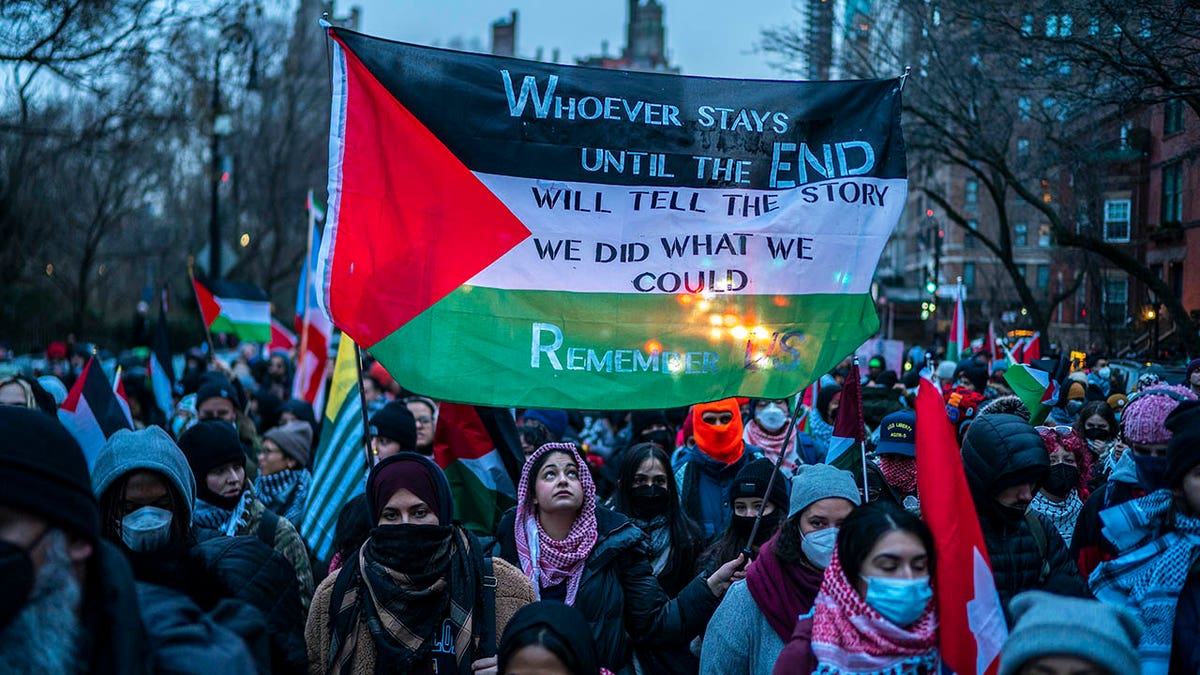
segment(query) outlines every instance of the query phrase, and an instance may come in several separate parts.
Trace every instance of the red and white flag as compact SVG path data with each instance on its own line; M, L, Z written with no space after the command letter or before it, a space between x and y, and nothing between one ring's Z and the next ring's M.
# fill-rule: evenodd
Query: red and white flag
M1040 339L1040 332L1035 332L1028 340L1023 353L1023 363L1030 364L1034 361L1041 358Z
M268 347L268 352L281 351L285 351L290 352L297 347L298 342L297 335L280 321L272 317L271 324L271 337Z
M955 431L948 419L944 402L939 390L924 371L915 404L916 416L917 475L922 515L933 533L938 563L936 586L940 626L939 645L944 663L958 675L993 675L998 671L1000 650L1007 637L1007 628L979 523L975 516L975 506L967 484Z
M333 330L333 325L317 302L316 268L320 250L320 236L319 221L324 218L324 209L317 205L310 190L307 203L309 232L308 253L300 276L296 307L297 315L295 321L300 343L292 394L293 398L301 399L311 404L318 415L322 413L325 404L327 371L331 365L328 356Z

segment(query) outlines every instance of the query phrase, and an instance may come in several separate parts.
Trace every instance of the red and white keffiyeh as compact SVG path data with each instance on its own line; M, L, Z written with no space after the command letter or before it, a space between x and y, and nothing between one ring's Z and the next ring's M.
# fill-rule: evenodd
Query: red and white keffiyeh
M836 552L825 572L820 591L815 602L811 646L819 664L816 673L827 675L852 673L864 675L871 674L904 675L936 672L938 665L938 620L935 600L931 600L924 614L908 627L897 626L867 604L848 580Z
M523 573L529 578L539 599L542 589L567 581L565 604L573 606L586 561L598 538L596 511L596 489L587 465L573 443L550 443L542 446L527 459L517 490L517 511L514 527L515 544ZM552 452L561 452L574 456L583 493L582 506L566 538L560 541L554 540L545 532L538 518L537 507L533 504L535 476L529 474L539 457Z

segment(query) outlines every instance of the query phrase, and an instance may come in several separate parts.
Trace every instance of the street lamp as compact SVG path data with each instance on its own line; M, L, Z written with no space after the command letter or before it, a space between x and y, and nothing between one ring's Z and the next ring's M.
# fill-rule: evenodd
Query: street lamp
M222 167L221 138L232 133L233 127L230 115L221 109L221 58L227 48L250 48L251 58L246 89L250 91L258 90L258 47L253 43L249 29L243 23L231 23L222 28L214 58L211 106L212 117L211 142L209 248L208 273L211 278L219 278L222 272L221 257L221 232L219 210L219 188L221 183L229 180L233 167Z

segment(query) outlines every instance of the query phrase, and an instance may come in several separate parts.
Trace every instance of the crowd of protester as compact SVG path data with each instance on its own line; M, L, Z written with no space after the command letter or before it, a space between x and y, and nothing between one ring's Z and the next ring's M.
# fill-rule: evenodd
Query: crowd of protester
M79 445L54 416L79 368L55 347L46 374L0 377L0 672L25 673L698 673L940 673L937 575L970 573L938 567L934 534L922 518L914 400L921 363L901 376L876 357L861 378L866 463L856 472L827 464L849 369L832 370L808 395L776 400L725 399L678 409L591 413L541 409L513 410L522 452L513 506L485 536L462 526L450 480L432 457L440 403L404 392L378 363L366 369L363 387L372 467L338 514L333 558L317 560L300 535L321 428L310 404L290 398L291 359L244 350L230 363L190 354L170 417L156 413L143 373L125 374L134 428L112 434L90 467ZM1009 636L1000 649L999 673L1198 673L1200 657L1200 358L1188 363L1183 383L1169 384L1153 369L1124 387L1098 357L1063 378L1054 408L1042 425L1006 384L1003 364L970 353L935 368L975 510L985 547Z

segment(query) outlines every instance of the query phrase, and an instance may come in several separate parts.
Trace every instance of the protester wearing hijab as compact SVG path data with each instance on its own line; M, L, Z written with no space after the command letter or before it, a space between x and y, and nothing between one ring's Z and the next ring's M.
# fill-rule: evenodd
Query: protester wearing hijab
M1028 507L1046 517L1054 526L1066 544L1070 546L1079 515L1088 496L1087 481L1091 468L1091 461L1083 438L1070 427L1043 427L1036 428L1043 441L1050 460L1050 469L1037 494Z
M887 502L872 502L855 509L845 520L838 533L837 549L826 571L812 612L799 618L791 640L776 663L773 672L781 674L818 672L830 675L924 675L938 671L938 620L933 588L935 550L931 531L917 516Z
M798 617L812 610L826 567L830 564L836 544L838 529L854 507L860 503L860 492L850 473L831 466L822 464L801 466L792 481L788 518L774 537L766 542L747 570L745 579L733 585L707 627L701 653L701 673L766 673L771 671L787 640L791 639Z
M751 402L752 420L745 425L744 440L748 444L762 449L765 456L773 462L783 453L784 457L781 468L786 475L791 475L802 460L796 453L799 429L795 429L792 433L788 433L788 423L791 413L791 399L756 399ZM788 445L786 452L784 446L785 440Z
M254 536L281 553L294 567L303 603L306 608L313 594L313 579L306 547L292 523L267 510L247 480L242 446L232 425L218 419L210 419L198 423L187 430L178 441L196 480L196 502L192 522L197 526L216 531L225 536Z
M1105 511L1103 515L1105 535L1118 551L1116 560L1101 563L1090 576L1089 584L1097 599L1133 610L1139 615L1145 630L1138 644L1142 673L1168 673L1176 624L1176 608L1194 563L1200 555L1200 443L1200 401L1181 402L1165 420L1165 427L1172 435L1168 443L1162 476L1163 488ZM1195 642L1195 632L1187 636L1189 645Z
M255 490L268 510L285 518L299 529L303 516L310 482L312 477L308 467L312 443L312 426L305 421L293 420L266 432L263 437L261 450L258 457L259 477L255 483Z
M762 454L761 450L744 442L741 411L736 398L694 405L691 416L695 447L686 448L675 474L684 511L697 520L703 528L705 537L709 539L726 528L730 515L730 487L737 475L745 465Z
M602 664L617 673L632 667L633 648L637 643L679 646L700 632L726 590L741 559L728 562L707 579L697 576L673 600L666 595L655 578L643 544L644 535L627 517L596 505L595 487L586 464L573 443L549 443L536 450L525 463L518 487L518 504L502 518L498 539L503 558L519 566L531 580L539 600L557 600L580 610L590 626Z
M366 486L366 499L372 523L371 537L337 570L322 582L316 593L306 629L310 673L359 674L394 672L467 674L480 671L494 672L496 639L519 608L535 599L527 578L503 560L489 559L491 571L478 541L453 518L453 498L445 474L428 458L409 451L383 459L371 469Z
M1196 396L1183 387L1159 384L1138 393L1131 398L1121 419L1121 438L1130 447L1114 465L1106 484L1089 497L1078 519L1070 553L1084 576L1090 575L1099 563L1116 558L1117 551L1103 529L1101 511L1138 498L1165 487L1166 449L1173 433L1166 425L1166 418L1182 403L1196 400Z
M763 458L747 464L737 476L731 489L732 507L733 514L725 531L700 557L700 570L712 570L727 560L733 559L746 548L749 542L752 554L756 554L761 546L777 532L786 515L789 502L789 483L769 459ZM754 543L749 540L761 503L765 498L766 504ZM773 473L775 478L768 495L767 486Z
M542 675L601 675L610 673L601 667L590 629L580 612L572 607L552 601L539 601L521 608L512 618L502 636L498 655L499 667L498 672L502 675L525 675L533 672Z

